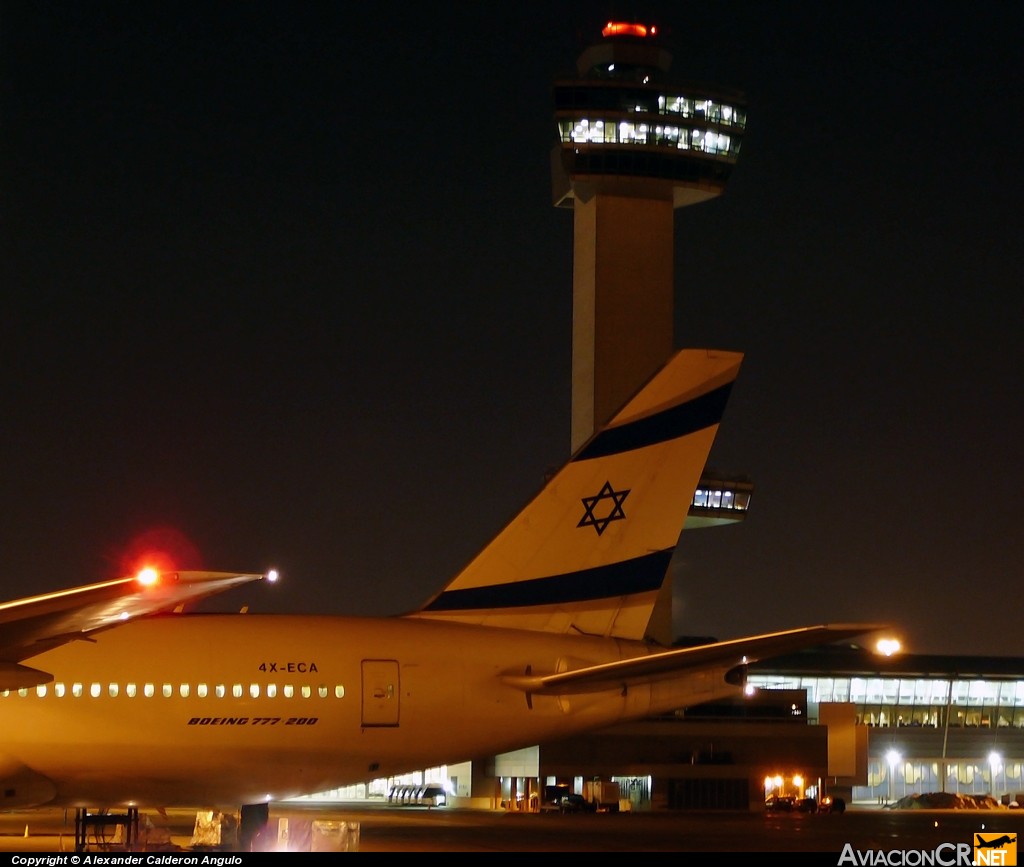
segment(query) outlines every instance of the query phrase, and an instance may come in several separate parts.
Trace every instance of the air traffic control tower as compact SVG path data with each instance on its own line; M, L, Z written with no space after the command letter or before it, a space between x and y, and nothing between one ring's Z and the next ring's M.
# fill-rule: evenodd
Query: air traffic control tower
M576 77L555 81L554 92L558 140L552 154L553 204L574 210L574 240L571 445L574 452L674 353L674 210L721 195L738 156L747 116L742 95L735 92L675 82L669 78L671 56L653 27L612 21L603 28L602 39L584 50L578 59Z

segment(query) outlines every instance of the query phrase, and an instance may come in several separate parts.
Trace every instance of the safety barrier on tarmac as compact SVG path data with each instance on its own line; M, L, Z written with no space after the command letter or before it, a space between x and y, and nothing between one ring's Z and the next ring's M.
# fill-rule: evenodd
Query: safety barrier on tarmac
M360 834L360 822L312 819L287 816L272 819L254 837L251 844L252 851L275 852L350 852L359 850ZM230 847L237 833L237 823L234 816L213 811L198 811L191 845L192 849L220 850Z

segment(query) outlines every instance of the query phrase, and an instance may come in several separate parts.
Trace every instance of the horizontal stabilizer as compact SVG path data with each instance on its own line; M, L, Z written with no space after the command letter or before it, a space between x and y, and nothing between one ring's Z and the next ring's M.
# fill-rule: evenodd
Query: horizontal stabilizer
M40 685L50 683L53 679L52 674L15 663L0 663L0 690L11 690L31 688Z
M115 625L136 617L169 611L187 602L193 602L264 577L260 574L184 571L151 574L145 582L138 576L129 576L0 604L0 662L14 663L73 640L79 639L93 631Z
M704 645L653 652L643 656L545 675L507 675L501 679L507 684L533 694L562 694L594 692L654 681L664 677L676 676L689 670L740 666L747 663L876 631L885 627L881 624L843 624L809 627L731 640Z

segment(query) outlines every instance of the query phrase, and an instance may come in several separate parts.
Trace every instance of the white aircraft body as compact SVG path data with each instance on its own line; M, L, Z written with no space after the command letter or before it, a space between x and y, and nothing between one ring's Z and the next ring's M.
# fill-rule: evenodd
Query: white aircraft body
M179 613L184 604L264 575L196 572L161 573L148 585L129 577L0 605L0 810L48 804L88 808L255 805L428 767L465 761L734 694L742 687L745 662L870 631L874 625L817 626L686 648L665 647L644 636L739 366L739 353L683 349L547 483L529 504L436 597L411 613L388 618Z

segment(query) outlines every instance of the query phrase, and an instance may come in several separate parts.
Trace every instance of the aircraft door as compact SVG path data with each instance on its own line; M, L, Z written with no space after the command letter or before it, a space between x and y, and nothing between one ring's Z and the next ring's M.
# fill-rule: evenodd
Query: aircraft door
M396 660L362 660L362 723L363 727L397 726L399 722L399 666Z

